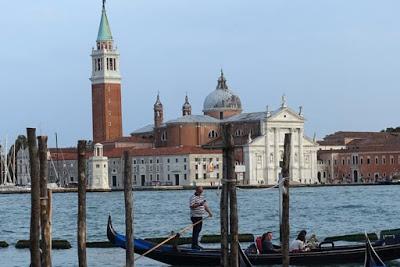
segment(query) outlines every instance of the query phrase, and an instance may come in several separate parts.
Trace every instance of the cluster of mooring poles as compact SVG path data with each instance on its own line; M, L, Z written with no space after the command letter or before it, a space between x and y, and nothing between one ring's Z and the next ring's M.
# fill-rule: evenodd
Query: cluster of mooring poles
M36 128L27 128L30 162L31 184L31 215L30 238L31 267L51 267L52 234L51 230L52 204L52 191L47 188L48 176L47 153L47 136L40 136L36 138ZM235 147L233 136L233 125L229 123L222 126L223 147L223 163L224 171L220 204L221 248L221 267L239 267L238 211L237 206L236 184L234 151ZM87 142L83 140L78 140L78 220L77 225L78 255L79 267L87 267L86 246L86 160ZM279 184L281 195L280 233L282 252L282 266L289 267L289 197L290 153L291 134L285 134L283 162L281 162L282 174L282 179ZM131 168L129 151L124 151L124 187L126 242L126 267L134 267L133 226L133 201Z
M51 258L52 240L51 224L52 210L52 191L47 188L48 171L47 158L47 136L40 136L36 138L36 129L32 128L27 128L27 133L29 150L30 162L31 184L31 213L30 236L31 267L48 267L52 266Z
M30 161L31 185L31 215L30 238L31 267L52 267L51 256L52 240L51 223L52 209L51 205L52 195L52 191L47 188L48 170L47 155L48 151L47 146L47 136L38 136L39 150L36 141L36 128L27 128L28 141ZM78 257L79 267L87 267L86 244L86 176L86 163L87 141L83 140L78 140L78 219L77 223ZM124 186L125 208L126 232L126 267L134 267L133 232L133 207L132 182L129 151L124 151Z
M220 203L221 249L221 266L226 267L239 267L239 250L240 248L238 238L238 217L236 189L235 164L234 153L235 147L233 135L233 127L230 123L222 125L222 131L223 143L222 147L223 153L223 161L224 173L223 177ZM279 182L281 195L280 220L280 234L282 253L282 266L289 267L289 197L290 163L290 154L291 134L285 134L283 162L281 162L282 174L282 178Z

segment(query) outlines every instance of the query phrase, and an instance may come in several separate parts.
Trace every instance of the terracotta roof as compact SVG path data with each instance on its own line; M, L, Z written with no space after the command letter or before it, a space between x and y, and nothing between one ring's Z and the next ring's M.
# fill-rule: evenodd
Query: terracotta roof
M325 136L323 140L317 142L321 145L324 146L345 145L349 144L355 140L362 139L368 139L373 140L375 139L386 138L387 136L400 135L395 133L377 132L359 132L343 131L339 131L329 135Z
M152 143L153 141L152 139L148 138L143 138L140 136L125 136L127 137L122 137L111 140L100 142L104 145L106 145L116 143L124 143L122 142L129 143L144 143L142 142L148 143Z
M363 152L371 152L378 151L376 152L391 151L400 151L400 135L395 133L358 133L358 136L364 136L361 138L353 139L346 143L346 148L338 150L320 150L319 153L330 153Z
M220 154L223 152L220 150L212 150L204 149L197 147L191 147L186 146L182 147L170 147L148 148L138 149L132 148L128 149L120 148L115 148L111 150L104 151L104 155L110 158L119 158L123 156L124 151L128 150L131 156L151 156L172 155L176 155L199 154Z

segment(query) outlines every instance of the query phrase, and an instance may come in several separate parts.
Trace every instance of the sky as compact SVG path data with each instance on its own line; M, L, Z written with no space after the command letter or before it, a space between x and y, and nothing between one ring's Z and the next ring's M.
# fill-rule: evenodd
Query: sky
M122 106L124 135L153 121L153 106L158 90L164 107L164 120L180 117L186 91L195 114L201 114L204 99L215 87L222 67L230 89L240 96L244 112L264 111L268 104L271 110L279 107L282 94L287 96L288 105L295 110L302 105L306 119L305 132L310 138L316 133L318 139L336 131L379 131L384 128L400 126L399 108L400 92L400 1L349 0L189 0L107 0L106 7L113 37L120 53L120 68L122 76ZM37 127L37 135L49 135L49 146L55 146L55 132L58 136L59 146L76 146L77 139L92 139L91 106L91 61L90 54L96 40L101 12L101 0L84 0L54 1L50 0L22 1L2 1L0 21L2 28L0 39L2 52L0 68L0 140L13 140L17 135L26 133L26 127Z

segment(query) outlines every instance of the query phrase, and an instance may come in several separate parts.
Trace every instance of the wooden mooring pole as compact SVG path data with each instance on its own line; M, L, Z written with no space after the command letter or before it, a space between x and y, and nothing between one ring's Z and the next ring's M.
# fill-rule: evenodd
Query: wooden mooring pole
M238 267L239 262L238 259L239 248L238 235L238 217L237 208L236 185L235 169L233 132L232 128L232 124L225 124L222 129L223 135L223 162L224 172L220 206L221 224L221 266L227 267L225 266Z
M78 238L78 255L79 267L87 267L86 248L86 140L79 140L78 143L78 204L78 234L77 232Z
M41 267L40 242L40 191L39 170L39 166L38 151L36 139L36 128L27 128L27 133L29 152L31 184L31 211L30 234L30 244L31 266L34 267Z
M51 267L51 231L49 231L49 226L48 207L48 193L47 189L48 177L48 171L47 148L47 136L40 136L37 138L38 140L40 169L40 199L41 229L41 238L42 260L42 267Z
M284 145L284 154L282 166L282 176L284 180L283 182L282 203L282 227L281 231L282 235L282 267L288 267L290 263L289 252L289 237L290 233L289 222L289 196L290 174L290 162L291 148L290 150L291 144L291 134L285 134Z
M133 207L132 186L132 178L131 165L129 151L124 151L124 187L125 209L125 214L126 236L126 267L134 267L134 258L133 237L133 218L132 211Z

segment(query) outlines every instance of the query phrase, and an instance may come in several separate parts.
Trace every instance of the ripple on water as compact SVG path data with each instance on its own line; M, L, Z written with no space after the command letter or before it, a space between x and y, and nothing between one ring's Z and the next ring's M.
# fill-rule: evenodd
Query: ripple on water
M368 231L375 231L392 228L400 228L397 212L400 208L400 186L363 186L361 187L341 187L295 188L290 189L291 210L290 211L291 235L293 239L299 230L305 229L310 233L316 233L320 239L329 236ZM166 236L172 230L176 231L190 224L188 204L192 191L160 191L158 192L134 192L134 229L136 236L143 237ZM239 228L241 233L251 233L259 235L268 230L274 231L274 239L278 239L278 190L249 190L238 190ZM76 266L77 261L76 242L77 194L53 194L53 237L69 240L73 246L72 250L64 251L54 251L53 258L54 266ZM106 240L106 226L108 214L112 214L114 226L121 232L125 231L124 214L124 199L122 191L109 193L88 193L87 198L87 216L88 240ZM0 228L1 238L12 244L19 239L27 239L29 235L30 207L30 196L26 194L20 195L0 195ZM122 266L125 258L123 249L88 249L89 266ZM202 234L212 234L219 233L219 190L206 190L205 194L209 204L215 216L204 223ZM11 247L1 251L2 261L3 266L28 266L29 250L17 250ZM140 266L160 266L160 264L150 260L143 260ZM393 262L388 266L400 266L398 262Z

